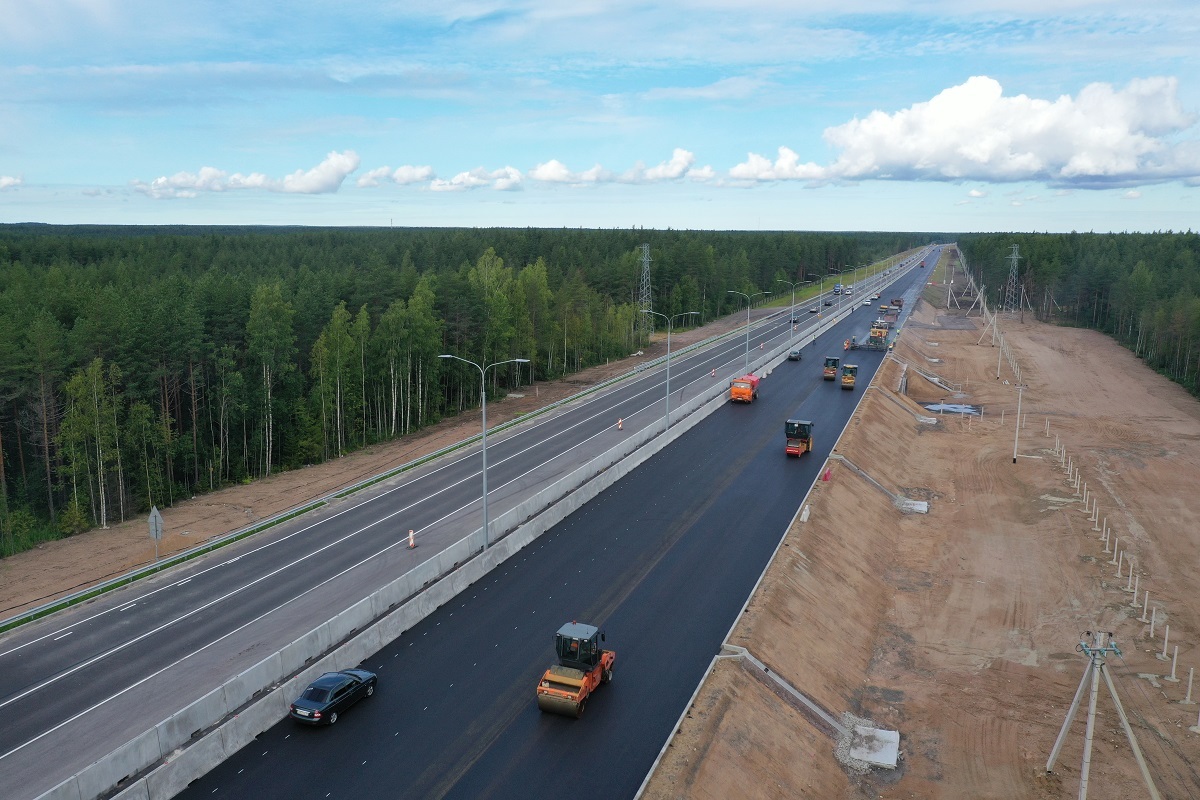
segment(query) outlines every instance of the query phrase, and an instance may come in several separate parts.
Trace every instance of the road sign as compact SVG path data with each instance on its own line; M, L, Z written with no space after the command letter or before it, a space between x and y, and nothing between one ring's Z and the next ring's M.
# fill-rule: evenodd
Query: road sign
M152 506L149 518L149 527L150 537L156 541L162 540L163 532L163 518L156 506Z

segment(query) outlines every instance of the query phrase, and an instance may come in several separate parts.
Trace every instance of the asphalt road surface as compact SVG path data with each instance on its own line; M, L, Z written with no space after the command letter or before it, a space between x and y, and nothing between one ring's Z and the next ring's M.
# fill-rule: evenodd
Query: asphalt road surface
M381 675L378 692L342 716L334 728L309 729L285 720L187 790L183 797L310 797L517 798L574 795L632 798L754 585L885 354L855 350L860 385L853 393L821 379L821 357L780 364L762 383L759 400L751 405L726 405L497 570L363 664ZM613 683L600 687L580 721L542 714L535 703L535 684L553 657L553 636L560 624L572 620L600 625L617 656ZM798 459L784 456L783 421L792 416L815 421L815 451ZM840 342L852 335L863 336L875 312L863 312L835 326L811 352L843 356ZM920 284L932 270L913 269L888 291L889 298ZM906 292L906 309L912 306L919 288Z
M247 667L416 564L416 560L480 527L480 455L477 448L421 468L352 499L342 501L166 574L0 637L0 772L19 796L41 792ZM660 369L487 441L491 518L643 425L661 425L664 378ZM816 408L803 407L805 383L821 366L811 360L782 364L763 384L761 400L750 407L723 410L660 456L696 446L683 465L698 469L705 451L720 457L710 465L730 487L739 473L752 473L752 459L782 450L782 420L798 412L817 420L817 440L832 441L841 425L827 413L848 413L852 393L836 391ZM624 521L630 532L647 519L659 519L651 528L674 531L674 539L656 542L651 534L630 534L638 549L625 555L635 564L669 563L694 546L702 563L739 540L754 557L747 569L756 576L766 557L748 544L759 535L773 547L786 523L773 518L766 533L734 534L726 520L720 543L694 543L702 537L679 525L698 511L727 506L724 484L709 485L701 505L691 496L686 514L655 498L632 500L637 518ZM508 644L518 663L545 661L560 617L603 619L624 613L625 601L595 606L605 595L633 596L647 579L626 563L606 566L602 549L593 558L613 575L597 579L576 569L581 596L527 612L551 616L528 634L534 651ZM741 371L746 341L737 336L701 352L671 359L672 408L716 380L723 383ZM839 353L842 339L863 334L876 312L863 308L822 335L817 352ZM786 311L755 321L749 345L774 347L792 335ZM521 555L521 566L596 513L597 500ZM604 496L622 492L630 483L675 484L681 468L644 465L639 474ZM771 422L742 445L726 440L741 419ZM618 644L631 640L625 631L610 643L617 651L620 683L637 651ZM864 385L882 354L856 354ZM366 705L384 706L383 697L396 697L397 685L385 675L382 695ZM416 528L422 547L412 552L401 546L408 528ZM612 524L584 536L589 544L620 533ZM507 695L492 685L476 703L492 706ZM451 724L493 727L482 714L464 721L455 714ZM677 494L693 495L699 476L673 488ZM512 676L532 699L534 679ZM721 589L740 603L750 587ZM480 624L500 649L497 626ZM371 713L365 707L348 714L346 722ZM495 613L508 620L513 609L503 605ZM613 554L633 545L612 540ZM929 274L915 269L900 284ZM625 420L624 434L612 426L618 416ZM578 558L577 546L569 546L565 560ZM727 615L713 625L727 629L732 620ZM463 682L457 682L452 698L464 692ZM489 663L494 654L479 654L480 663ZM674 657L659 667L678 668ZM650 606L652 619L666 609ZM433 691L435 681L413 691ZM44 752L62 753L48 763ZM689 694L696 680L683 680ZM622 694L615 683L605 693Z

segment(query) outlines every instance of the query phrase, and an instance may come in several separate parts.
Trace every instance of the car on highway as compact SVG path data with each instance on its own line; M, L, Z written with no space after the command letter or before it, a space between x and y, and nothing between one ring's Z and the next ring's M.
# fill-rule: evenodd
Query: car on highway
M802 354L800 348L790 350L788 356L788 360L802 360Z
M377 674L361 669L349 669L336 672L324 673L312 682L290 706L289 715L297 721L313 725L334 725L342 713L359 700L373 695L377 682Z
M864 306L871 306L872 304L872 299L868 297L863 299L862 304Z
M825 306L832 306L833 304L833 300L831 299L827 299L823 302Z
M802 318L798 314L794 313L790 319L791 324L796 324L801 322Z
M808 309L808 313L819 313L821 307L817 306L813 306Z

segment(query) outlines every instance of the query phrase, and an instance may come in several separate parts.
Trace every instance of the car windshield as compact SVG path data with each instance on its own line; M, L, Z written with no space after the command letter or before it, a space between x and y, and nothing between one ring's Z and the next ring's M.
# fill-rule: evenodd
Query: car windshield
M330 690L317 687L309 687L303 694L301 698L302 699L318 703L323 703L329 700L330 694Z

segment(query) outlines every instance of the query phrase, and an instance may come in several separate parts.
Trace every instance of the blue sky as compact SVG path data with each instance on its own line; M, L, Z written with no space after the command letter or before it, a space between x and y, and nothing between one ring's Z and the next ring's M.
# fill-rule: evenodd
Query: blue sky
M923 0L900 4L878 0L700 0L696 2L425 0L334 3L125 0L0 0L0 222L155 224L248 224L835 230L1028 231L1196 230L1200 214L1200 16L1194 0L1144 0L1138 3L1077 0Z

